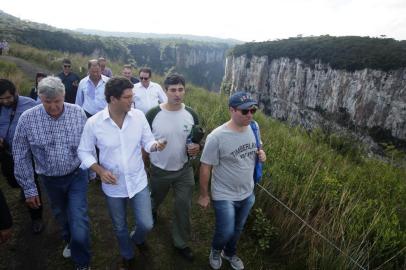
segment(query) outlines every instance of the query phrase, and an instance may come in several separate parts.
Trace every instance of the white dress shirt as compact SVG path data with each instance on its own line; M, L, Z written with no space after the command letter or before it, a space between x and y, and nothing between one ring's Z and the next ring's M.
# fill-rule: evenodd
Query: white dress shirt
M150 81L148 88L146 88L139 82L134 85L133 91L134 97L133 95L133 100L136 108L144 112L145 115L148 111L152 108L162 103L167 102L167 97L165 93L159 84Z
M106 82L110 79L102 74L101 77L96 87L93 83L88 76L87 76L80 81L77 92L75 103L84 109L89 114L93 115L100 111L104 109L107 105L104 92Z
M148 123L143 113L136 109L132 109L126 114L121 130L111 118L109 114L108 107L88 119L85 125L78 150L78 155L83 164L88 168L97 161L94 155L96 146L100 149L99 157L100 165L114 174L118 180L118 184L116 185L102 183L102 189L107 196L114 197L127 197L131 198L147 186L147 178L141 152L141 147L149 153L152 145L156 142L152 134Z

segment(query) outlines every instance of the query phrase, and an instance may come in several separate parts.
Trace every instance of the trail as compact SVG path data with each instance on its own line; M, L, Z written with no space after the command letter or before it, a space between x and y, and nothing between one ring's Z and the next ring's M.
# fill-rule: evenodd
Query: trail
M18 68L22 70L25 74L31 78L35 78L36 73L38 72L42 72L48 74L53 74L54 72L47 69L39 66L21 58L16 57L8 55L0 55L0 60L6 61L7 62L11 62L16 64Z

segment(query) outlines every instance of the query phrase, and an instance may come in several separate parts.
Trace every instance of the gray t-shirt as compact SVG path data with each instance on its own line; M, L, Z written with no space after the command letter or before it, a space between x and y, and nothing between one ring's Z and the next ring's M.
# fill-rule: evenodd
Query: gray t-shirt
M253 131L249 125L244 132L237 132L230 129L224 124L214 130L208 135L204 149L201 158L200 162L213 166L212 176L211 193L213 200L228 200L237 201L245 199L252 194L254 186L253 178L253 174L257 149L255 137Z

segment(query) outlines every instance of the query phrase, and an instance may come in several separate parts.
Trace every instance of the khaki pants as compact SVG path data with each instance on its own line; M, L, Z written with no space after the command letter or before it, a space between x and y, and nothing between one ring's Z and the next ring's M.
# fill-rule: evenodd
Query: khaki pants
M172 236L175 248L183 248L187 246L187 242L190 237L191 228L190 221L190 213L193 189L194 187L194 177L193 170L190 164L186 163L182 169L178 171L169 171L163 170L151 164L151 195L153 212L156 212L160 204L162 203L170 189L172 187L174 194L174 211L172 231Z

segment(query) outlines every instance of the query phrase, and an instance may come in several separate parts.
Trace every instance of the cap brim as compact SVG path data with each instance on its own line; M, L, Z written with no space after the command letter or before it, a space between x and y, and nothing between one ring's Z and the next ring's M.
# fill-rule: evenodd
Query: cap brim
M248 102L240 105L236 107L238 108L236 109L248 109L253 106L256 105L254 106L258 106L258 103L254 101L250 102Z

